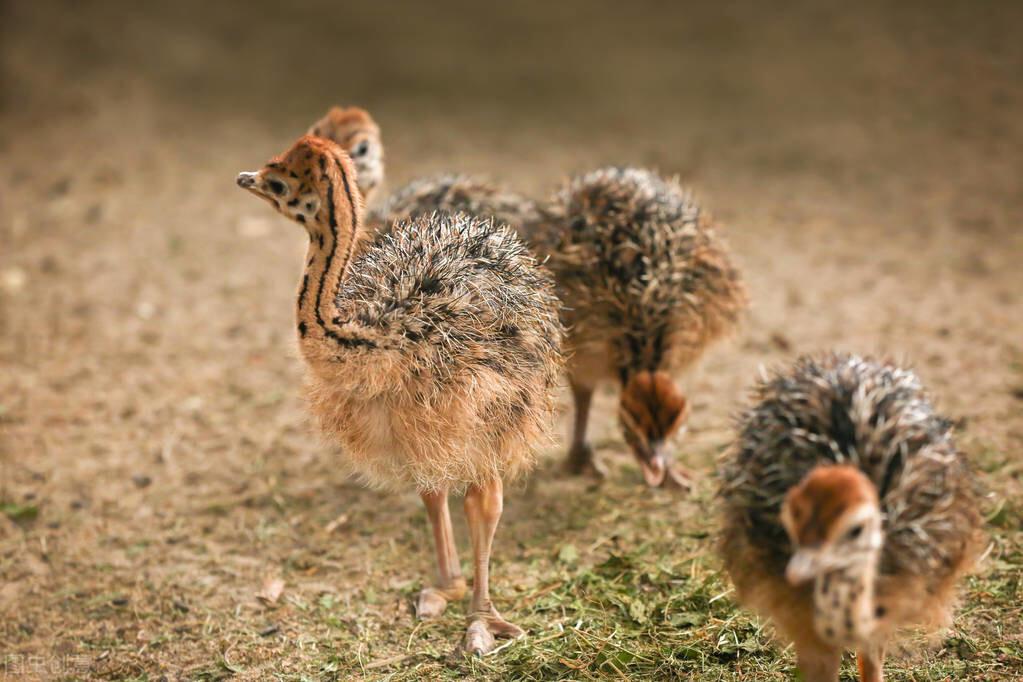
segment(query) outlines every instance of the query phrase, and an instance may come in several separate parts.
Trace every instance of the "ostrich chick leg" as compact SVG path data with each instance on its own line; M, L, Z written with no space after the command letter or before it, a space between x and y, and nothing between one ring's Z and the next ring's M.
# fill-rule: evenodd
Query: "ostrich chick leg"
M806 682L838 682L841 659L841 650L823 649L813 645L801 647L797 644L796 648L797 656L797 664Z
M593 387L581 385L574 380L570 382L575 408L575 416L573 430L572 442L566 463L566 470L573 474L579 474L588 473L600 478L606 477L606 467L598 461L587 439L588 422L591 406L593 391Z
M436 587L425 587L420 592L417 605L417 616L423 620L441 615L446 608L448 601L461 599L467 591L466 582L461 573L448 504L448 492L444 490L439 492L422 493L421 496L427 510L433 532L438 564L438 581Z
M860 680L862 682L883 682L883 664L885 656L885 651L883 647L869 647L857 651L857 658Z
M465 650L470 654L483 655L495 647L495 637L519 637L525 633L522 629L504 620L491 603L489 591L489 565L493 539L503 508L503 483L498 479L488 483L470 487L465 495L464 506L473 547L475 565L472 604L464 645Z

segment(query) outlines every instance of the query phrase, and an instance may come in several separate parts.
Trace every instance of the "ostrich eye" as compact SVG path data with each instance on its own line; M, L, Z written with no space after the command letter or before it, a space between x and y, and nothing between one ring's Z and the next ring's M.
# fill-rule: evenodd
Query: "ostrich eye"
M369 148L369 142L366 140L362 140L356 147L353 153L353 156L358 157L364 156L368 152Z
M280 196L286 193L286 185L278 179L270 179L267 184L269 190L274 194Z
M862 524L855 526L848 531L845 536L845 539L850 540L854 540L862 534L863 528Z

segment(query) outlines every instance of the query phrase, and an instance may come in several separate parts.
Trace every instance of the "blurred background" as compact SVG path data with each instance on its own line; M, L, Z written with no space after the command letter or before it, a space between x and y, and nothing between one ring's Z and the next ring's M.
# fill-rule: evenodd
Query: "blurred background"
M760 366L782 363L801 352L833 347L891 355L918 368L1002 500L1019 495L1023 441L1023 174L1023 3L665 2L206 2L5 1L0 8L0 505L0 653L81 655L94 675L137 675L176 668L198 675L232 642L234 663L251 672L282 655L303 670L308 652L267 652L266 615L250 598L264 573L282 572L297 597L365 604L356 638L401 650L412 626L407 618L391 632L392 596L410 590L431 565L417 499L371 494L341 480L303 415L291 312L304 246L301 232L234 187L234 177L278 154L333 104L365 106L380 123L387 152L389 190L416 176L445 171L482 174L539 198L571 174L606 164L645 165L682 178L718 219L750 286L754 306L739 337L717 348L686 381L692 397L691 433L679 457L706 477L691 500L638 497L638 477L618 439L610 396L602 396L596 436L621 471L598 498L556 472L561 444L548 452L526 505L511 499L501 571L530 590L551 568L551 541L593 548L598 528L655 541L654 556L672 555L676 523L710 502L713 460L729 440L729 417ZM975 636L985 638L984 622L1016 622L1014 633L989 633L992 641L1019 640L1019 608L1011 601L972 609ZM313 636L309 613L288 606L273 617L283 633ZM1010 503L999 547L1019 561L1019 504ZM645 525L628 525L634 504Z
M848 191L872 181L898 191L919 187L890 187L891 176L915 175L941 164L958 176L966 151L984 147L986 169L1019 157L1018 139L1012 135L1018 108L1020 10L1017 3L865 3L851 12L841 3L797 2L780 9L753 2L683 3L518 2L486 7L473 3L424 3L257 2L209 3L5 2L3 25L5 145L12 147L27 133L48 133L63 121L87 129L97 119L118 121L103 133L78 137L81 151L102 162L133 142L154 152L167 146L186 154L198 145L212 146L221 158L259 151L261 141L284 145L332 103L359 103L375 114L388 137L395 177L435 167L467 167L504 175L529 175L538 185L572 169L608 161L650 164L689 176L726 172L773 185L810 170Z

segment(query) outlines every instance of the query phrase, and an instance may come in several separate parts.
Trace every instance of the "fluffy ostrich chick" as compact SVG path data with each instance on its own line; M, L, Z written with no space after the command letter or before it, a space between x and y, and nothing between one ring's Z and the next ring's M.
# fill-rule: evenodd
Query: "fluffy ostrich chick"
M689 407L676 379L715 341L731 331L747 304L746 292L724 244L692 196L676 182L650 171L631 168L606 168L575 178L543 208L542 222L528 231L533 248L547 260L563 304L563 319L568 330L569 375L576 408L574 431L568 458L570 471L605 473L586 439L592 392L602 381L616 381L620 392L618 412L625 439L640 464L647 483L653 487L668 483L688 487L687 476L669 459L672 440L683 432Z
M723 461L721 495L725 520L720 551L742 602L774 620L781 635L794 643L800 669L809 682L836 681L843 651L856 648L861 680L880 682L886 647L898 629L908 626L933 627L947 622L955 599L956 581L973 565L983 542L975 481L966 461L953 445L950 422L936 414L913 372L846 354L800 359L794 367L756 385L753 405L740 417L738 439Z
M510 230L465 215L423 218L397 225L388 236L372 241L353 259L354 246L363 235L363 210L351 159L334 141L307 135L258 171L240 174L236 182L303 227L310 241L297 299L297 340L308 371L307 398L326 436L341 445L345 465L369 485L382 489L415 489L424 500L434 533L440 579L418 595L418 614L422 617L440 616L449 601L465 595L447 501L449 492L465 490L464 506L475 558L472 602L464 649L478 655L493 649L496 637L516 637L523 631L502 618L492 604L489 591L489 558L503 503L503 482L532 468L535 446L547 433L561 361L561 334L553 286Z

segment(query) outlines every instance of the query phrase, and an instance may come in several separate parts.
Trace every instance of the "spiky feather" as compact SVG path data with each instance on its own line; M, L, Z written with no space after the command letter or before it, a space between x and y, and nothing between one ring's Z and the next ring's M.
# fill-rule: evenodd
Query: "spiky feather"
M544 207L540 224L529 230L530 239L553 273L566 306L563 317L570 331L570 345L576 352L589 345L601 345L596 353L608 356L607 373L624 378L636 371L663 369L676 373L691 364L713 340L731 331L747 303L746 292L720 238L690 193L678 184L651 171L632 168L606 168L575 178Z
M785 494L818 464L843 463L858 467L877 487L884 519L884 543L878 583L878 602L897 601L898 595L921 595L922 602L904 604L900 618L939 622L941 617L925 617L926 612L943 612L951 599L950 589L957 577L971 566L981 542L977 486L966 460L953 443L950 421L937 414L914 373L896 366L845 353L800 358L792 368L760 381L752 391L752 404L737 419L738 437L720 466L724 524L721 547L727 568L741 592L752 595L772 584L775 591L785 589L783 575L793 549L778 517Z
M338 293L336 323L340 332L362 340L365 346L338 359L344 381L321 386L318 391L336 392L338 384L345 386L346 396L312 402L328 430L355 447L348 447L354 470L371 484L389 487L408 482L423 489L458 488L497 477L510 478L531 468L534 448L547 433L553 414L553 396L561 366L561 330L553 284L511 230L464 214L431 214L396 223L390 233L379 236L353 263ZM406 460L398 467L368 446L365 419L352 418L367 401L382 400Z

